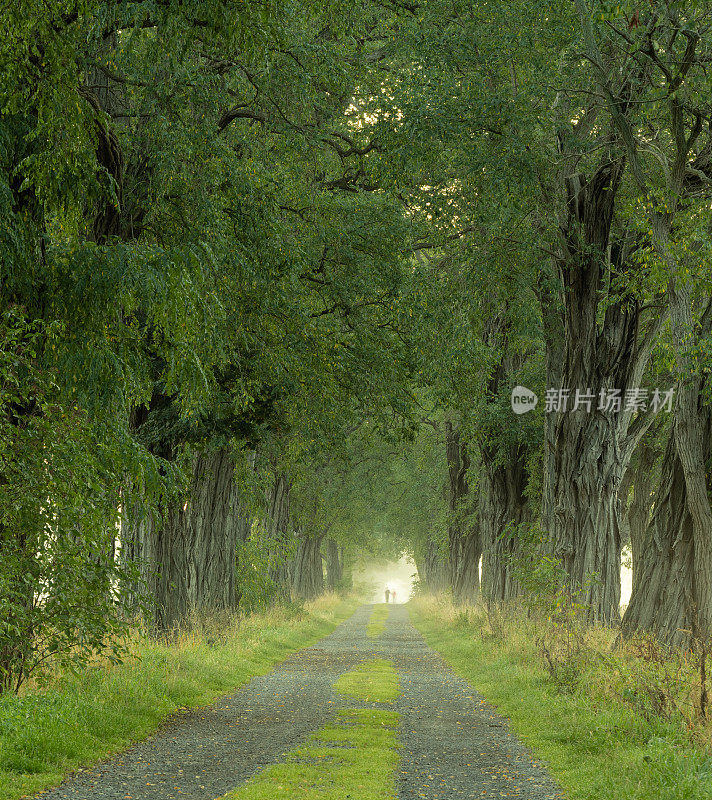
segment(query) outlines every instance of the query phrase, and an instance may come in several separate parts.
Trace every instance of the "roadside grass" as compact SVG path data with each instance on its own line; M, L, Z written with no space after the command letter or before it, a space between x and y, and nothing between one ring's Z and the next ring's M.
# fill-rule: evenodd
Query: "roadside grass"
M400 689L397 677L392 662L381 659L365 663L346 673L339 678L334 685L338 693L365 701L386 703L396 699L400 694Z
M547 669L536 641L540 634L535 622L514 611L492 618L480 609L462 611L443 599L423 597L409 602L410 617L429 645L440 652L453 669L511 720L512 728L550 770L572 800L710 800L712 796L712 754L708 727L684 706L695 696L694 669L681 658L652 664L634 649L613 646L614 632L600 628L589 631L585 653L568 665L571 677L566 678L566 661L561 661L561 675Z
M342 709L337 710L335 719L310 737L305 744L287 755L284 762L269 767L240 787L224 796L224 800L335 800L345 798L357 800L394 800L396 796L395 775L398 759L396 732L399 716L396 712L382 708ZM338 692L363 701L387 702L399 694L398 676L391 662L374 660L361 665L340 677L334 685Z
M389 614L389 605L385 604L376 604L370 616L367 626L367 636L370 638L377 638L385 632L385 627Z
M167 716L189 708L204 705L246 683L251 677L265 673L289 654L316 642L353 613L360 600L330 594L299 607L278 607L240 619L235 618L222 628L203 626L167 642L158 642L137 636L131 647L132 657L119 665L100 664L75 675L59 675L51 687L17 696L0 696L0 800L16 800L60 782L66 773L87 766L151 734Z

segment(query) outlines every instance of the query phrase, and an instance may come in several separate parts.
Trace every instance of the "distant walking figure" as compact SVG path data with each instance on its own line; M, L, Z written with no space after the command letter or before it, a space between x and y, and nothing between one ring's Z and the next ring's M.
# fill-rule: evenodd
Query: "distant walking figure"
M396 603L396 592L394 589L391 593L393 603Z
M389 598L391 593L388 587L385 590L385 601L387 605L389 602Z

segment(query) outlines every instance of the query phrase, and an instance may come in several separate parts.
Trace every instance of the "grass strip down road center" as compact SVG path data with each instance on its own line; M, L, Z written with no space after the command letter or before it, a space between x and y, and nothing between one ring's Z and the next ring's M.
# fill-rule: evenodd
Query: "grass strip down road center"
M398 682L394 678L395 673L391 662L382 659L378 659L361 665L341 676L335 683L335 688L340 694L364 701L381 703L390 702L398 697L400 693Z
M385 631L386 622L389 615L389 606L386 604L375 605L370 617L367 627L367 636L370 638L377 638L382 635Z
M241 787L225 795L223 800L329 800L335 796L357 800L390 800L396 797L395 774L398 761L396 730L400 714L387 708L339 708L334 721L312 734L304 745L287 754L284 762L268 767ZM336 690L344 696L358 700L388 704L400 694L397 675L392 663L384 660L374 660L362 664L341 676L335 683Z

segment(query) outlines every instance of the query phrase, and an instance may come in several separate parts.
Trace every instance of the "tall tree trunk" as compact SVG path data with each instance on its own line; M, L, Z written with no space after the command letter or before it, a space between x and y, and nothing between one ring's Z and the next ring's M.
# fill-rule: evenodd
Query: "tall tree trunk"
M450 584L454 602L458 604L468 604L473 605L478 601L480 592L479 567L481 548L479 529L466 508L469 492L467 473L470 463L466 445L461 439L459 430L452 422L447 422L445 427L446 431L446 448L449 474L448 493L450 518L448 528L449 550Z
M327 578L327 586L330 591L333 591L340 587L343 577L343 563L341 559L339 545L335 540L329 538L327 541L326 566Z
M253 519L246 505L241 502L238 507L237 511L236 528L236 538L238 543L244 543L249 539L252 532ZM235 587L234 608L236 609L240 607L243 597L244 587L237 581ZM236 555L236 575L239 575L238 564L240 556L240 550Z
M157 539L160 525L153 510L149 507L143 495L142 488L129 483L123 487L121 501L121 514L119 535L121 543L121 559L128 565L132 565L135 571L131 578L132 584L126 587L127 594L131 597L136 613L142 610L155 622L155 611L158 595L158 560ZM129 429L135 437L140 438L141 429L148 419L151 411L164 406L169 402L168 398L154 390L149 405L134 406L129 413ZM174 455L172 446L165 441L147 447L152 454L171 461ZM144 604L152 606L141 609Z
M238 489L234 476L235 462L230 450L224 448L213 452L194 455L189 499L183 508L173 507L168 511L165 521L156 531L155 551L157 568L156 589L156 621L158 629L166 631L173 629L191 614L235 608L236 601L235 566L237 542L241 532Z
M290 516L290 501L291 483L285 474L281 473L275 476L275 480L267 495L266 533L271 549L271 558L269 568L270 577L275 587L275 592L278 599L288 599L290 595L295 542L289 528Z
M562 298L552 287L554 282L550 275L540 276L539 287L539 299L542 316L542 326L545 343L546 371L546 387L563 387L562 375L565 347L565 324L562 315ZM544 463L542 471L541 518L544 530L551 538L554 528L554 490L556 470L556 418L554 414L544 414L544 440L543 453Z
M342 571L342 584L345 589L351 589L353 586L353 570L354 560L353 555L349 550L348 552L342 544L339 548L339 554Z
M679 646L689 643L690 633L696 627L695 553L692 518L687 505L687 493L684 472L677 450L674 431L671 432L663 458L660 479L652 515L635 561L633 591L622 622L622 633L627 636L639 631L651 632L668 645Z
M696 327L693 321L692 304L689 287L676 280L670 287L670 313L678 367L682 375L679 388L674 421L674 432L677 451L684 474L687 497L687 506L691 517L694 545L694 582L696 614L693 633L707 639L712 635L712 507L710 503L710 480L708 470L710 459L710 409L703 395L704 379L695 368L688 350L694 339ZM702 322L702 331L707 332L712 326L712 299L708 304Z
M565 419L561 424L562 432L558 438L559 468L555 485L556 509L554 529L555 553L562 561L575 589L581 591L580 600L590 607L590 620L613 623L619 619L621 551L618 487L623 467L619 460L615 427L603 417L594 420L578 421ZM575 414L561 414L565 418Z
M479 573L480 561L482 555L480 534L476 526L455 538L451 547L451 585L455 604L474 605L478 602L480 595L480 577Z
M712 457L712 410L703 398L704 379L692 371L687 354L694 332L690 299L686 292L671 290L671 319L678 363L682 378L677 390L677 402L673 424L664 455L652 515L643 539L639 532L650 502L650 469L645 466L654 462L655 452L649 447L645 456L641 450L639 522L630 524L634 558L633 593L622 623L623 635L630 635L637 631L650 631L666 644L677 647L690 645L694 637L709 637L712 587L712 564L709 551L712 537L712 518L710 514L709 493L712 488L706 469ZM702 319L701 334L705 335L712 326L712 303L709 303Z
M130 488L122 498L121 518L119 535L121 544L120 557L123 563L132 566L135 572L130 576L131 584L124 588L134 610L138 613L144 602L150 602L156 598L157 586L157 574L156 525L153 513L146 506L141 497L132 495Z
M517 526L528 520L528 505L525 495L528 479L526 468L526 451L524 443L503 443L500 429L489 428L481 438L480 447L481 458L479 511L482 542L482 591L487 603L500 603L511 599L519 593L519 587L513 577L513 557L517 549ZM503 393L509 394L512 378L522 367L522 359L510 345L511 332L508 317L508 305L505 301L501 314L494 315L485 332L484 340L497 356L487 382L486 395L488 404L495 404L501 400ZM552 332L550 342L556 338Z
M323 535L316 536L300 535L298 539L297 552L294 560L292 589L295 596L305 600L312 599L322 594L324 587L321 547Z
M628 527L632 559L632 582L633 588L642 575L642 559L645 547L646 534L649 526L651 510L653 503L654 471L657 454L656 448L649 440L645 439L640 443L633 483L633 494L628 510Z
M704 380L689 350L701 335L707 335L712 326L712 301L708 300L699 329L694 322L691 297L687 286L673 277L668 288L670 315L678 371L680 375L672 433L666 450L652 519L636 567L639 577L635 579L633 595L623 622L625 635L637 630L652 631L663 641L675 646L686 645L698 637L706 639L712 634L712 510L709 497L711 487L707 469L712 454L711 443L712 412L704 397ZM670 249L671 214L654 211L651 216L654 243L657 251L667 263L674 277L681 268Z
M621 532L620 540L622 549L630 545L630 510L632 505L631 498L631 492L636 475L634 458L625 471L619 487L618 495Z
M447 556L443 554L443 549L440 542L429 536L425 545L425 550L417 565L419 575L428 592L439 593L447 591L450 584L450 569Z
M619 489L627 465L648 418L640 415L631 425L635 411L624 402L626 390L638 388L650 353L652 337L661 321L655 320L643 338L639 339L640 306L633 298L608 296L605 310L599 309L603 287L610 282L612 271L624 272L635 243L612 240L611 233L615 199L623 171L623 161L606 155L588 179L572 171L565 178L567 202L559 267L563 292L566 337L560 387L548 387L570 391L565 407L549 409L554 416L553 453L545 453L544 467L553 473L545 477L544 484L552 496L545 498L544 507L553 511L551 532L554 554L559 557L582 601L588 605L590 620L613 624L619 620L621 548ZM619 409L605 397L601 404L601 392L619 392L623 401ZM579 392L579 408L573 410ZM582 400L590 396L590 406Z
M481 506L480 515L483 547L482 568L482 593L488 603L502 603L519 595L519 587L512 575L512 560L517 548L516 527L528 519L525 491L527 482L523 451L518 447L507 464L494 466L485 459L481 473Z

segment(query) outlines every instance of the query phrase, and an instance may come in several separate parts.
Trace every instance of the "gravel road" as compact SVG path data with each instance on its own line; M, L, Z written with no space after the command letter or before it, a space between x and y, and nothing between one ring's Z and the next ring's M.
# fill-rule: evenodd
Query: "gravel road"
M499 715L471 686L453 673L440 656L426 644L422 636L410 623L405 606L393 606L382 638L385 656L392 660L399 674L403 693L395 707L402 715L400 739L402 745L399 784L399 800L445 800L467 798L486 800L505 798L520 800L558 800L565 797L546 772L509 730L507 720Z
M447 800L454 798L545 800L564 798L559 789L508 730L507 720L497 715L473 689L452 672L410 623L405 606L392 606L384 634L376 640L366 637L366 624L373 606L364 606L326 638L286 659L267 675L254 678L245 687L208 707L182 714L169 720L155 735L93 769L70 776L62 785L39 796L47 800L171 800L175 798L213 800L241 783L263 767L278 761L324 724L339 704L332 687L338 677L358 664L375 657L390 659L398 670L403 693L394 706L402 716L399 737L402 746L398 780L399 800Z

